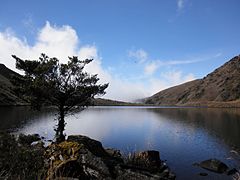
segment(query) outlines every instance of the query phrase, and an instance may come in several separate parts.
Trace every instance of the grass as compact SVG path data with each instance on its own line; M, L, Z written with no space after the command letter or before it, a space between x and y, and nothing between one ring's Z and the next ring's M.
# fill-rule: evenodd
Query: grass
M43 149L39 148L30 147L29 145L24 144L24 145L19 143L14 136L3 132L1 132L0 135L0 179L14 179L18 180L23 179L28 180L37 179L41 179L45 176L44 163Z

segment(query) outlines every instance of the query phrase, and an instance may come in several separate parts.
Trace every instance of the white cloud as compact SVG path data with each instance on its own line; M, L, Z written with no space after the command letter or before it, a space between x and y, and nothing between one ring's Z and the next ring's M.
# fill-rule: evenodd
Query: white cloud
M219 57L223 54L221 53L217 53L217 54L199 57L194 57L189 59L183 60L164 60L166 61L158 60L149 60L148 58L148 62L151 61L152 61L151 63L147 63L147 61L144 65L144 74L150 76L148 75L153 75L157 70L165 66L170 67L177 65L191 64L201 62L211 60Z
M199 60L194 59L190 60L177 60L163 61L159 61L159 65L162 66L177 65L186 64L190 64L202 61L203 60Z
M52 27L48 21L45 26L40 30L37 36L36 43L31 47L26 41L19 38L9 29L3 32L0 32L0 53L1 61L11 69L15 69L15 62L11 55L14 54L24 59L34 59L38 58L41 53L46 53L49 57L55 56L62 60L62 62L66 62L68 56L77 55L76 49L78 44L78 38L76 33L74 29L69 26L56 27ZM86 49L83 51L87 51L87 47ZM80 48L79 51L83 49Z
M184 74L180 71L176 71L172 70L161 74L158 78L150 78L149 83L149 92L153 92L151 95L167 88L174 86L190 81L194 80L195 78L193 74Z
M135 80L120 78L113 72L102 66L102 59L99 55L97 47L95 45L81 44L76 31L71 26L65 25L59 27L52 25L48 22L46 22L45 26L40 29L36 37L36 42L32 45L28 44L26 40L17 37L11 29L7 29L4 31L0 32L0 63L4 64L8 67L16 71L15 66L15 60L11 57L12 53L23 59L37 59L41 53L45 53L50 57L57 57L62 63L67 62L69 56L78 56L80 59L91 58L95 60L85 67L87 71L94 74L98 74L101 83L109 83L107 94L103 97L118 100L129 101L149 96L159 91L177 83L181 83L194 78L190 75L185 75L182 73L172 72L167 75L161 74L159 78L154 78L151 76L161 64L160 62L156 62L148 63L148 54L143 50L138 50L135 52L130 53L132 57L138 58L142 64L145 74L144 76L142 73L143 79L137 79L141 77L136 76Z
M135 58L140 64L145 62L148 58L148 54L143 49L139 49L135 51L129 51L128 53L129 57Z
M144 72L146 75L150 75L154 74L157 69L158 69L159 65L159 63L157 62L152 62L148 64L144 67Z
M100 83L108 83L110 84L105 97L120 100L128 101L147 96L144 90L143 84L133 83L121 79L116 77L107 70L102 67L102 61L100 56L99 58L97 47L93 45L80 45L79 39L75 30L71 27L66 25L59 27L51 25L49 22L46 22L45 26L40 30L37 36L36 41L34 45L29 45L26 40L22 40L15 35L11 29L8 29L0 33L0 63L4 64L11 69L21 72L15 69L15 60L11 57L12 53L23 59L37 59L41 53L46 53L50 57L57 57L62 63L67 62L68 56L77 55L79 59L83 59L90 58L95 60L85 67L87 71L93 74L98 74L100 79ZM145 55L140 53L142 57Z
M177 60L165 61L155 60L150 63L147 63L144 68L144 71L145 75L153 75L160 67L167 66L179 65L186 64L190 64L202 61L203 60L196 60L192 59L194 60Z
M170 86L175 85L181 84L181 83L189 81L194 80L194 75L192 74L188 74L184 76L182 72L180 71L170 71L165 73L164 74L163 72L162 77L166 79L167 82L170 82Z

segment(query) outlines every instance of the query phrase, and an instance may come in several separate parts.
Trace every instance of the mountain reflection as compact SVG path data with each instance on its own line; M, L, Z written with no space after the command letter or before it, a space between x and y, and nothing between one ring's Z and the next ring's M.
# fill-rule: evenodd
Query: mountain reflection
M146 110L153 112L162 119L163 118L169 121L173 121L181 123L184 123L184 125L191 127L192 130L199 128L206 130L210 135L215 136L238 148L240 148L240 143L239 139L240 135L240 113L239 109L227 109L221 108L223 109L211 108L173 108L167 109L169 108L159 109L154 108Z

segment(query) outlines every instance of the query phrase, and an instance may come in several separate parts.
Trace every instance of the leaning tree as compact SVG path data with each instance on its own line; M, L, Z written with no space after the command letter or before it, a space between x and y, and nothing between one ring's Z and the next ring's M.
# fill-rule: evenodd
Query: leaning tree
M30 102L33 107L40 109L44 105L52 105L57 107L58 113L58 124L55 129L56 133L56 140L60 142L65 140L64 129L65 131L65 121L64 119L67 114L75 111L79 109L83 109L88 106L96 95L101 95L105 94L105 90L108 86L108 84L98 84L99 79L95 73L95 75L91 75L84 70L85 65L89 64L93 59L79 60L77 56L69 57L69 61L65 64L60 62L56 57L50 58L44 54L40 55L39 60L23 60L18 57L14 55L12 56L16 61L16 68L25 72L24 79L25 80L21 79L21 91L25 93L21 95Z

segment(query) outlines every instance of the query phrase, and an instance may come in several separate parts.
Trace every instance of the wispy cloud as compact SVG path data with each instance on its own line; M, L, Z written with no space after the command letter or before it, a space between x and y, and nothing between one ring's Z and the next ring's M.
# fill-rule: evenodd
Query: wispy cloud
M161 67L168 66L181 65L186 64L190 64L195 63L201 61L199 60L173 60L167 61L155 60L151 62L146 64L144 68L144 73L147 75L152 75Z
M204 60L193 59L191 60L176 60L162 61L158 60L159 67L160 66L165 66L178 65L189 64L196 63Z
M183 75L183 72L181 71L176 71L172 70L174 71L169 71L165 73L162 73L161 76L166 79L173 84L177 85L183 82L185 82L195 79L193 74L189 73L191 74Z
M171 70L162 73L157 77L159 78L154 77L150 77L149 79L149 83L148 88L150 92L154 92L155 93L170 87L178 85L186 82L191 81L195 79L194 75L190 73L188 74L186 74L179 70Z
M178 10L182 10L183 9L185 4L184 5L185 1L183 0L177 0L177 6Z
M151 75L155 73L154 72L158 69L159 65L158 62L152 62L150 63L146 65L145 65L144 69L144 73L147 75Z
M185 6L186 8L187 2L189 0L177 0L177 9L180 13L183 9L184 11Z
M139 64L140 62L140 64L145 62L148 58L148 56L147 52L142 49L137 49L139 50L131 51L132 50L128 51L128 56L135 59Z
M214 59L219 57L223 54L221 53L219 53L215 54L206 56L198 57L194 57L189 59L183 60L153 60L149 63L147 63L145 64L144 73L147 75L151 75L155 73L159 68L166 66L167 66L171 67L169 66L183 65L197 63L206 61Z

